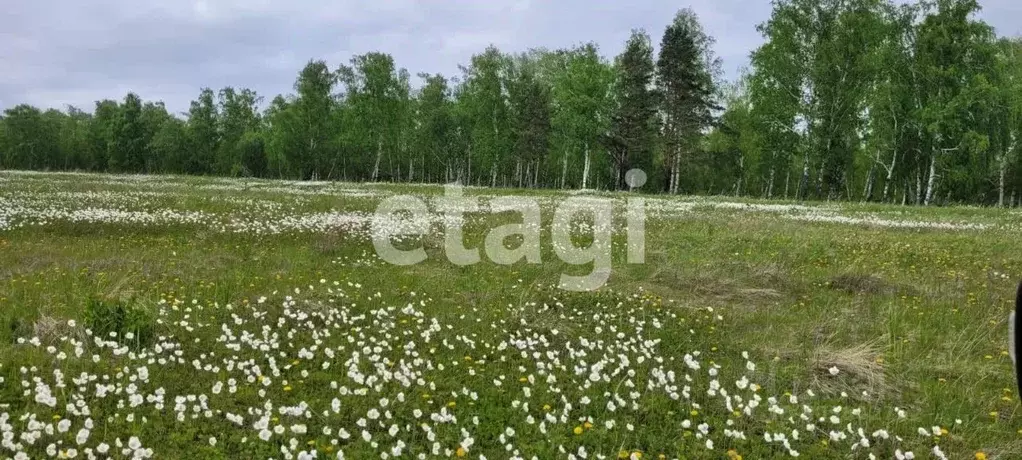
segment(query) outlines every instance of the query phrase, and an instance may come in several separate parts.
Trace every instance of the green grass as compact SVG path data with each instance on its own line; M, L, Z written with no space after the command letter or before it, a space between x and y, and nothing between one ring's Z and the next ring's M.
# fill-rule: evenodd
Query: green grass
M566 193L469 189L475 195L523 194L544 199L543 263L502 266L487 262L461 267L446 261L440 234L421 239L431 257L422 264L399 268L378 260L366 235L333 227L275 233L230 230L231 219L265 223L329 212L370 212L384 195L438 196L442 187L344 184L306 186L273 182L171 177L143 181L116 176L0 173L0 413L1 427L31 458L75 448L81 458L105 442L118 459L133 435L158 458L282 458L314 449L322 457L377 458L401 445L401 457L456 456L466 443L469 458L565 458L583 448L590 458L642 452L645 458L728 458L728 449L747 459L789 457L779 433L805 458L892 458L897 449L928 459L935 444L950 458L1015 458L1022 454L1022 441L1005 323L1022 265L1015 212L976 208L907 208L869 204L809 204L839 216L987 225L984 229L918 229L791 219L791 213L714 207L727 198L701 199L687 212L651 211L647 220L645 264L625 264L621 234L615 235L614 270L608 284L598 292L572 293L555 288L560 273L584 274L588 269L560 263L549 244L550 206ZM79 211L92 208L157 213L167 209L203 213L197 222L126 223L106 217L45 216L41 209ZM480 245L488 230L514 217L478 215L466 226L466 246ZM650 196L651 208L679 206L691 199ZM279 425L285 430L263 442L255 425L265 413L269 432ZM88 418L93 426L81 446L74 439ZM20 437L34 427L42 436L31 445ZM862 428L871 446L853 449ZM15 456L15 445L3 445L0 457ZM57 429L60 419L72 422L66 434ZM244 417L241 427L228 420L227 413ZM878 429L891 434L887 441L873 435ZM630 195L610 195L620 206ZM750 415L739 412L759 398ZM133 392L144 400L132 408ZM831 441L831 430L847 437Z

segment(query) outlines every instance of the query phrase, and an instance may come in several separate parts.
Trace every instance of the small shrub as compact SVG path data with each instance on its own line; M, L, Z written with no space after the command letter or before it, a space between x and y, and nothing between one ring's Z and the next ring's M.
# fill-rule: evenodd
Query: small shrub
M30 323L20 316L13 316L13 315L3 319L7 326L7 331L3 331L6 336L3 341L6 342L12 343L18 338L29 337L31 333L31 327Z
M149 345L154 337L154 320L151 313L146 310L128 305L121 301L113 301L93 298L89 300L86 306L84 318L86 326L90 328L95 336L108 340L111 339L110 332L116 333L116 341L139 349Z

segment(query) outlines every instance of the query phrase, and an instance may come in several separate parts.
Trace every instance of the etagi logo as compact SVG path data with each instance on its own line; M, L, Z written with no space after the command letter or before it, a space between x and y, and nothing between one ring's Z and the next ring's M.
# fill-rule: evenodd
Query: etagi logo
M446 185L442 196L438 198L435 215L421 198L408 195L388 197L379 204L372 218L373 243L378 255L384 260L394 265L412 265L425 261L428 257L423 247L399 250L394 244L394 239L403 240L408 236L427 236L436 220L444 226L444 251L449 261L460 266L476 264L481 260L479 248L466 248L463 239L464 213L481 213L479 198L465 197L461 185ZM612 199L588 196L567 197L555 204L553 218L549 228L554 252L559 259L571 265L593 264L592 272L583 276L561 274L559 284L561 289L573 291L591 291L601 288L609 279L612 263L612 241L614 225L614 203ZM489 200L489 213L515 212L521 215L521 223L509 223L492 229L486 234L483 248L488 258L497 264L510 265L524 260L531 264L541 264L541 206L536 198L524 196L502 196ZM645 263L645 200L639 196L625 199L625 230L627 243L626 262L633 264ZM646 173L634 168L626 173L626 181L633 190L639 188L646 183ZM571 235L590 229L591 242L586 246L577 246ZM512 249L504 245L508 238L519 239L522 243Z

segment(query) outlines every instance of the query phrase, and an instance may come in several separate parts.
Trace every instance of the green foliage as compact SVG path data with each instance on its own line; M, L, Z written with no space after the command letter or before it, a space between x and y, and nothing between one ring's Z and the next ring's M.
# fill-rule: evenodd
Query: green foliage
M114 123L109 168L116 172L142 171L146 146L145 129L142 119L142 101L135 93L128 93Z
M717 108L715 78L720 72L720 60L713 55L712 49L713 39L704 33L694 12L688 8L678 13L672 24L668 26L664 33L657 62L657 81L662 95L664 143L664 171L668 174L667 192L678 193L684 158L689 170L692 157L700 150L699 142L703 132L713 121L713 110Z
M197 101L192 101L189 112L188 121L188 135L192 149L186 163L183 168L183 172L190 174L207 174L213 172L214 166L214 156L219 147L220 141L218 131L218 115L214 100L213 90L207 88L203 88Z
M255 145L251 137L246 141L248 145L241 145L245 137L258 132L260 127L258 108L260 98L254 91L247 89L236 91L232 88L228 87L220 90L218 103L219 115L218 123L219 127L220 142L216 156L216 162L215 169L219 175L237 175L246 169L252 171L245 166L254 166L260 171L264 172L265 166L254 164L247 165L243 154L247 148L250 156L254 149L264 156L261 145ZM249 157L248 162L254 161Z
M464 70L465 86L461 101L465 106L465 114L472 119L471 127L468 131L470 147L464 177L466 182L496 186L498 173L507 170L507 157L513 144L513 136L509 125L510 119L507 96L510 83L509 73L511 64L510 59L494 47L489 47L481 54L473 56L469 67Z
M615 108L611 117L609 134L605 140L615 166L615 184L618 189L626 189L625 174L630 168L640 168L651 171L655 140L658 130L657 107L659 103L659 95L652 87L655 69L653 61L653 51L649 36L643 31L637 30L632 32L623 52L617 59L615 66L618 73L615 86Z
M107 340L112 340L139 349L149 346L155 338L155 319L150 312L138 306L130 305L123 301L107 299L92 298L87 301L83 316L84 324L92 331L93 336Z
M151 170L169 173L185 173L184 167L189 160L188 156L191 148L186 122L172 117L165 120L153 136L149 146L154 164Z
M334 109L333 89L337 79L323 61L310 61L301 71L295 85L297 96L288 107L292 114L286 119L288 123L283 128L288 131L286 147L286 154L294 158L289 163L291 176L300 179L316 179L326 174L326 165L332 161L330 153L332 131L331 127L332 113Z
M461 170L456 139L458 134L451 92L447 79L441 75L419 74L426 81L414 102L414 117L416 121L412 135L412 145L418 147L419 166L421 171L420 176L423 180L437 181L442 180L447 182L452 180L453 171ZM431 164L437 167L431 169Z
M408 155L407 137L410 120L410 97L409 76L406 70L396 68L392 56L382 53L370 53L352 58L350 66L342 66L337 72L346 92L345 105L345 127L351 130L352 134L347 140L356 156L355 163L372 172L360 178L375 181L381 179L381 167L397 164L397 168L387 168L383 175L392 180L397 180L401 166ZM410 166L407 173L414 169Z
M519 75L512 88L511 101L513 112L514 147L512 151L517 160L515 173L517 186L534 185L535 174L550 150L551 116L551 101L550 90L534 77L531 70L523 70Z
M236 175L263 177L267 175L268 168L265 142L261 134L257 132L251 131L243 134L235 145L235 155L238 159L240 163L236 166Z
M54 133L47 128L41 112L37 108L23 104L4 111L5 140L6 148L2 155L4 166L10 168L21 166L31 169L43 169L47 167L47 159L57 157L57 147L53 139Z
M726 99L727 110L720 117L717 127L706 136L704 148L706 152L704 158L698 158L697 165L703 165L707 170L698 172L709 181L703 185L711 193L742 195L750 185L745 182L746 178L755 179L755 175L748 172L757 168L757 162L763 161L762 154L763 135L757 128L752 111L752 105L747 90L740 84L728 88ZM753 182L752 187L761 185ZM738 180L732 181L735 176Z
M91 149L87 158L82 166L85 170L104 171L109 168L109 161L114 135L114 124L120 112L120 105L114 100L97 101L90 125L90 139Z
M613 163L607 147L601 139L610 128L614 108L613 87L616 75L613 65L600 56L596 44L588 43L562 53L557 58L557 66L549 71L552 105L551 119L552 143L557 146L549 163L561 188L586 188L602 182L613 188Z

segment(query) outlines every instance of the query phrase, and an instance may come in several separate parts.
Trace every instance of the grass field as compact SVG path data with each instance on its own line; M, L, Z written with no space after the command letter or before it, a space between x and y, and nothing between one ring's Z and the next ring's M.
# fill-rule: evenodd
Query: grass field
M438 186L282 182L230 179L0 172L0 457L157 458L660 458L712 459L809 458L1022 458L1022 422L1007 349L1007 317L1022 270L1019 211L975 208L911 208L862 204L749 202L650 195L646 197L645 264L625 263L621 222L615 222L613 272L605 287L593 293L558 290L559 274L586 274L589 269L558 261L549 237L551 209L575 193L466 189L483 203L504 194L543 203L542 263L454 265L446 259L439 232L401 244L426 246L429 260L412 266L392 266L375 255L368 218L381 199L402 193L431 200L444 191ZM465 233L466 247L480 246L490 228L517 220L512 213L469 215ZM637 195L596 194L622 208Z

